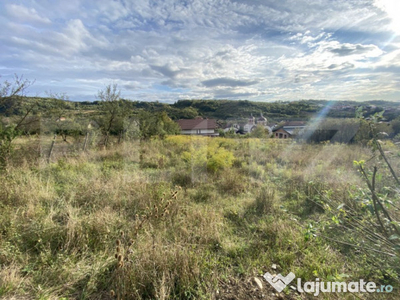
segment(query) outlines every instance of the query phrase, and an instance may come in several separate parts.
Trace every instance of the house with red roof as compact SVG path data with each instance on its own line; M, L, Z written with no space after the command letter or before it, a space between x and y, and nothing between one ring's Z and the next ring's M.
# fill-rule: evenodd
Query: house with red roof
M216 120L214 119L207 119L198 118L194 119L182 119L177 121L177 122L181 129L181 134L186 135L193 135L214 136L219 136L218 132L216 132L217 126Z

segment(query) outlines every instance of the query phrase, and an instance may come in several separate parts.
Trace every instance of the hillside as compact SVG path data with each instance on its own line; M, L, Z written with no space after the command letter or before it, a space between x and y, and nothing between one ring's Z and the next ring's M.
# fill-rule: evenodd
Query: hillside
M189 118L193 118L199 116L223 120L247 118L252 114L256 116L262 113L271 122L278 122L282 120L306 120L323 112L323 117L342 118L353 118L355 115L355 109L360 106L364 106L367 110L366 116L384 110L386 111L384 115L388 121L395 118L400 115L400 103L396 102L382 101L359 102L351 101L304 100L289 102L255 102L244 100L233 101L231 100L180 100L172 104L168 104L160 102L146 102L123 100L127 108L133 111L139 111L158 112L165 111L173 120ZM19 99L17 106L15 103L7 103L0 107L0 115L4 115L23 114L25 108L37 102L37 104L33 112L35 114L51 111L57 104L58 99L31 97L23 97ZM71 112L89 114L96 114L101 101L87 102L80 102L64 101L64 109ZM12 106L12 111L8 110Z

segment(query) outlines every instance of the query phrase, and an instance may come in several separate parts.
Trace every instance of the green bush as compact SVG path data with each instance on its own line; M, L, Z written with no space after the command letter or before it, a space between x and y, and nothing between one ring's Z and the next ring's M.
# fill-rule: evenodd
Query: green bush
M207 170L212 172L215 173L221 170L226 169L232 166L234 160L234 156L233 153L223 148L218 148L215 153L210 154L210 156L207 162Z

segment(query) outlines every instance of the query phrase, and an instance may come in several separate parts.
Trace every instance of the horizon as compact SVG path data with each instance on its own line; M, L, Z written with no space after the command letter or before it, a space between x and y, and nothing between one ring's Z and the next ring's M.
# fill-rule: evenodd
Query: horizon
M56 3L44 0L31 2L6 0L0 3L1 44L0 65L1 80L11 80L15 73L36 81L26 95L33 97L43 97L46 92L66 93L71 101L96 101L95 95L108 84L116 83L121 90L121 98L149 102L174 103L180 100L246 100L254 102L301 101L307 99L331 99L326 101L382 101L399 102L400 96L400 23L395 13L400 10L400 3L393 0L370 0L354 3L343 0L335 1L286 1L282 3L234 0L212 3L202 0L189 3L184 1L165 1L154 3L143 1L132 3L124 1L100 1L92 2L76 0Z
M343 99L338 100L320 99L308 99L286 100L282 100L276 99L278 100L264 101L258 101L246 99L183 99L173 100L165 102L158 100L150 100L148 101L144 99L142 100L125 98L121 97L120 100L134 102L142 102L159 103L171 105L175 104L180 101L245 101L257 103L287 103L292 102L311 101L332 102L336 103L345 102L363 103L376 102L380 102L397 103L399 106L400 104L398 101L394 100L372 99L368 100L358 100L360 101L355 100ZM102 102L98 99L89 100L65 99L59 99L64 101L81 103L88 102L92 103L97 102ZM28 98L51 99L55 99L54 97L48 96L24 96Z
M331 99L298 99L290 100L292 99L284 100L280 99L268 100L240 99L230 99L222 98L216 99L206 98L202 99L196 98L192 98L172 99L163 101L159 99L153 99L149 100L143 99L135 99L120 97L120 100L135 102L146 102L155 103L157 102L171 105L176 103L180 101L247 101L257 103L278 103L280 102L285 103L307 101L313 101L336 102L353 102L358 103L381 102L396 103L400 105L400 100L370 99L362 100L340 99L335 100ZM59 99L65 101L82 103L80 102L101 102L101 100L95 98L90 100L70 99L68 96L68 99ZM27 95L23 97L33 98L50 99L56 99L48 95Z

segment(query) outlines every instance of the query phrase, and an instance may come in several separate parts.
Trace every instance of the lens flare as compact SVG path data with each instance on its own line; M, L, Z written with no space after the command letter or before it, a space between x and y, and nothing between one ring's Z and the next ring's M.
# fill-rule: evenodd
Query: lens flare
M399 16L400 8L400 1L398 0L375 0L375 6L386 12L388 16L391 20L391 28L396 34L400 34L400 20Z

